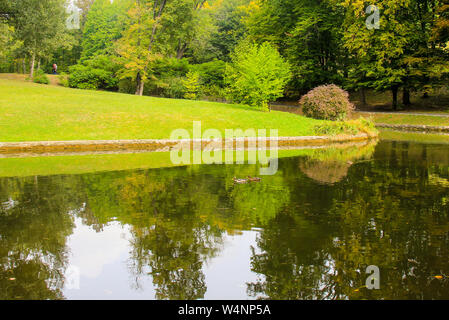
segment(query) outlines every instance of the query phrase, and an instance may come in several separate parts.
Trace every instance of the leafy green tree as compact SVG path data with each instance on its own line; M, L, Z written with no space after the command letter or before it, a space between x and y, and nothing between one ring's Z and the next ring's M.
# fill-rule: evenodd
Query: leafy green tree
M81 59L83 61L89 59L98 54L115 54L113 47L115 41L121 38L126 23L127 11L130 5L130 0L116 0L112 2L109 0L97 0L92 3L88 10L83 28L83 35ZM83 6L87 7L88 3Z
M293 92L289 95L296 96L300 93L304 93L313 88L320 85L332 83L339 85L343 83L346 55L341 46L341 24L344 16L340 7L334 6L327 1L305 0L258 0L249 9L249 16L244 19L249 38L259 43L267 41L276 44L280 52L288 61L292 68L292 77L289 87Z
M393 97L392 106L396 110L398 103L398 91L402 87L404 91L403 101L405 105L410 104L410 90L425 89L439 84L448 74L447 56L431 37L432 32L438 17L436 13L443 3L436 0L421 1L411 0L394 1L390 0L383 0L376 3L380 13L379 28L370 29L366 27L365 1L359 0L357 1L338 1L346 10L346 16L344 24L344 45L351 55L352 63L348 73L354 87L361 89L368 88L373 88L380 91L391 90Z
M124 61L125 69L121 76L123 78L132 78L136 79L136 95L143 95L144 85L150 74L153 62L158 58L158 49L155 45L160 30L162 29L161 22L168 0L159 0L150 1L136 0L128 12L129 24L123 34L123 36L118 43L117 51Z
M204 62L208 60L217 59L229 62L231 53L232 53L239 42L245 37L246 27L243 19L247 16L251 6L249 0L216 0L214 1L209 1L204 5L212 20L215 27L211 31L208 40L207 46L203 46L200 56L193 56L199 62Z
M259 107L263 110L268 110L268 102L274 101L283 95L285 86L291 75L289 65L281 56L275 47L266 42L260 45L244 42L236 48L232 58L232 63L227 65L226 72L226 81L229 87L229 96L233 101Z
M68 45L70 42L66 32L66 23L65 0L13 0L11 3L12 16L11 14L11 23L14 27L14 36L23 43L23 52L29 55L31 61L30 74L30 78L33 78L36 61L39 57L48 55L48 53L58 47Z

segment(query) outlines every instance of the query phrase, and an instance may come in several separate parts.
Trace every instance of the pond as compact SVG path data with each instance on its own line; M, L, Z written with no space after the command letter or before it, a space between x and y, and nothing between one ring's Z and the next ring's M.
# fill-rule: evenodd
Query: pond
M260 182L234 184L233 177L258 176L258 165L198 165L166 168L130 166L131 160L144 155L130 155L101 172L88 172L82 156L0 160L0 299L324 299L449 299L449 144L418 143L385 140L378 143L346 148L318 149L289 154L279 159L279 170L274 176L263 176ZM377 266L380 272L379 289L366 288L367 270L369 265ZM110 164L112 158L95 157L93 161ZM64 170L69 163L75 163L76 170Z

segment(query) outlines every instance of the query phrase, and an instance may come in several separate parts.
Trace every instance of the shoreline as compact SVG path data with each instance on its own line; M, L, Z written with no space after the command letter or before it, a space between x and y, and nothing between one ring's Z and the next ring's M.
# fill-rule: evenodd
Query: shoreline
M397 130L404 131L417 131L432 132L449 133L449 126L442 126L420 125L398 124L397 124L375 123L375 127L378 128L384 128Z
M335 143L376 139L379 135L371 135L363 133L355 135L319 136L274 137L260 138L254 138L246 137L230 139L187 139L181 140L159 139L125 140L83 140L61 141L40 141L18 142L0 142L0 155L17 154L30 153L34 155L39 154L60 153L87 152L139 151L144 152L167 152L177 148L186 148L187 146L193 149L209 150L222 149L232 147L248 147L269 148L274 141L278 147L311 146L319 146ZM260 147L259 143L264 143Z

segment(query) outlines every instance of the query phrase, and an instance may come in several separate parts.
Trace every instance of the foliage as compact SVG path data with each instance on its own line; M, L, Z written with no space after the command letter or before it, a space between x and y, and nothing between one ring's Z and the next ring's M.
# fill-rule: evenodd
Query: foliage
M83 7L89 6L89 10L86 14L85 22L83 28L83 34L81 60L82 61L90 59L96 55L110 54L114 52L113 46L115 41L121 37L123 31L126 26L126 13L130 4L130 0L116 0L112 2L109 0L97 0L92 3L85 3Z
M113 73L102 69L93 68L89 66L81 65L76 65L69 68L70 75L68 79L68 83L71 88L88 89L92 90L103 89L107 90L116 88L118 83Z
M226 82L229 87L229 98L233 101L258 107L266 111L268 107L268 102L274 101L283 95L284 88L291 75L289 64L284 60L276 49L268 43L264 43L260 45L243 42L235 51L232 58L232 63L227 65L226 72Z
M214 26L210 33L207 45L203 45L202 51L198 52L198 50L194 51L198 56L194 56L196 61L203 62L208 60L217 59L228 62L232 53L237 45L245 36L246 27L243 20L248 15L252 0L216 0L218 1L208 2L205 5L206 9L209 13L213 22Z
M151 82L145 89L144 93L148 95L157 95L162 97L180 99L184 97L185 93L185 87L183 83L184 78L177 76L166 76Z
M199 73L200 81L202 86L213 86L224 87L224 79L226 64L225 62L220 60L215 59L205 63L200 64L190 65L189 69L194 72Z
M62 72L62 73L59 74L58 78L59 82L59 86L60 85L64 87L69 87L69 83L68 78L70 77L66 74Z
M65 8L65 0L13 0L11 3L12 17L10 22L14 29L14 37L22 43L21 54L25 54L31 57L31 68L30 76L33 77L35 63L37 58L49 56L56 48L64 47L70 50L72 42L71 36L66 31L65 19L66 15Z
M200 89L199 76L199 74L195 72L190 72L186 75L186 79L182 82L185 89L185 91L184 98L188 99L195 100L198 98L198 94Z
M344 120L351 111L354 110L354 105L349 100L349 95L347 92L335 85L324 85L315 88L302 97L299 103L302 110L305 115L316 119L329 120Z
M366 15L361 14L365 2L361 0L355 1L338 1L346 10L343 35L344 46L352 56L351 66L347 69L352 88L373 88L380 91L393 90L393 108L397 108L397 90L402 87L405 92L403 104L408 104L409 91L442 84L449 74L449 65L442 46L432 38L432 31L437 23L439 15L437 13L443 4L437 0L422 1L414 0L385 0L375 3L380 10L380 28L369 30L365 25Z
M171 98L183 98L185 91L183 80L188 72L189 70L189 63L187 59L167 58L160 58L153 61L152 68L151 78L147 80L147 84L144 91L144 94L149 95L156 95Z
M306 92L316 86L328 83L342 84L344 73L342 69L345 65L346 55L340 44L341 40L340 30L343 17L340 7L331 4L327 1L303 0L288 0L266 1L253 1L249 11L249 16L244 19L247 30L247 36L258 43L268 41L276 45L292 67L292 76L289 86L289 96L295 96L299 93Z
M361 133L365 133L373 137L378 135L378 132L373 122L364 118L361 118L356 120L327 122L316 125L314 128L317 134L327 135L332 136L343 134L352 135L360 134Z
M116 74L121 69L121 65L112 57L104 55L98 55L89 60L85 60L82 64L75 65L69 68L68 85L73 88L97 90L97 89L108 90L118 90L118 80Z
M11 62L14 58L14 51L21 46L21 42L14 39L14 28L5 23L0 20L0 72L11 72Z
M33 77L33 82L41 84L49 84L50 82L48 76L40 69L38 69L35 73Z

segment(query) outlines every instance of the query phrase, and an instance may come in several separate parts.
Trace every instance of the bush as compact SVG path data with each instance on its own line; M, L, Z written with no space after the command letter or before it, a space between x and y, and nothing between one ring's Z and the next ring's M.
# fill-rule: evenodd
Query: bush
M183 83L183 77L173 76L168 76L163 78L155 80L150 81L145 85L144 90L144 95L154 95L167 98L171 98L182 99L185 93L185 89Z
M118 89L118 79L116 75L122 66L116 62L113 57L105 55L98 55L89 60L84 61L83 64L78 64L70 67L69 70L68 85L73 88L98 90L97 89L116 91Z
M223 88L225 84L224 83L224 77L225 73L226 63L220 60L215 60L208 62L204 63L190 66L190 71L195 72L199 74L201 86L213 87L216 86Z
M89 66L81 65L75 65L69 68L70 75L68 79L68 83L70 87L74 88L85 89L90 89L94 90L98 89L111 90L116 90L118 85L118 80L112 72L106 70L93 68Z
M199 78L199 74L195 72L189 72L186 77L186 79L182 81L185 91L184 98L187 99L195 100L198 98L198 94L200 90Z
M216 85L202 85L200 88L200 93L201 99L208 100L208 101L225 102L226 100L226 94L225 89L220 87Z
M144 95L153 95L170 98L183 98L185 93L185 89L183 85L183 80L189 69L189 64L186 59L166 58L156 59L152 64L151 71L151 76L146 80L144 88ZM119 84L119 88L120 92L134 93L136 88L135 79L126 78L121 80Z
M236 49L232 57L232 63L226 66L225 81L228 86L228 98L234 102L256 106L264 110L268 110L268 102L274 101L283 95L284 87L291 76L289 64L285 61L276 49L268 43L264 43L260 45L243 42Z
M33 78L33 82L41 84L48 84L50 83L49 79L45 73L40 69L38 69L34 74Z
M302 97L299 103L305 116L317 119L328 120L345 120L348 114L354 109L354 105L349 100L349 95L347 92L335 85L331 84L332 85L324 85L315 88Z
M59 85L60 85L64 87L69 87L68 76L68 75L64 73L60 73L59 77L58 75Z

